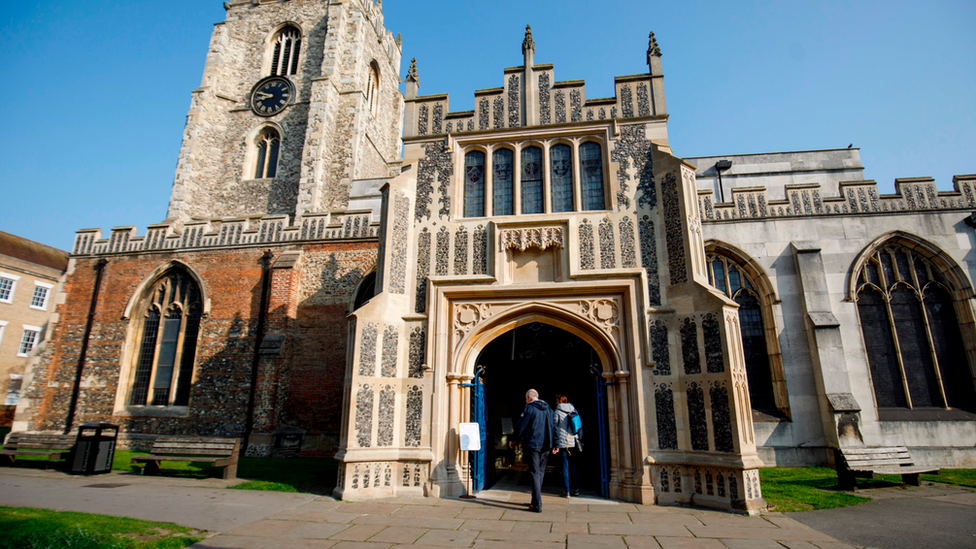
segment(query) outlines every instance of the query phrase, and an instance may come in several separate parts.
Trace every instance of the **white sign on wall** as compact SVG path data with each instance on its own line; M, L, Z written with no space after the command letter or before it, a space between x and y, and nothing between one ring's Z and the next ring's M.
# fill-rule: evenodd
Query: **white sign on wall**
M480 451L481 449L480 434L479 423L459 423L460 449L463 451Z

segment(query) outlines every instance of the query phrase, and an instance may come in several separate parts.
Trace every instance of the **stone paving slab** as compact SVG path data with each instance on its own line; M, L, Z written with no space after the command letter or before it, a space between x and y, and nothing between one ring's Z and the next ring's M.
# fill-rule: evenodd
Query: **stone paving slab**
M583 549L589 547L608 549L627 549L622 536L607 536L583 534L569 534L567 540L567 549Z
M692 535L687 527L680 525L662 522L658 523L634 524L620 524L590 523L590 534L597 534L630 535L649 536L691 537Z
M624 536L625 543L629 549L661 549L661 545L654 537L646 536Z
M461 526L459 530L489 531L500 532L511 532L517 523L513 521L487 520L472 519L470 520L465 520Z
M726 549L726 546L716 539L693 538L677 537L671 537L659 536L654 539L660 544L662 549ZM630 537L625 538L630 540Z
M691 526L687 528L695 537L704 538L768 540L783 541L793 540L812 541L834 541L831 537L811 529L807 530L771 528L716 527L699 527Z
M729 549L783 549L782 545L774 541L770 540L742 539L724 539L720 541Z

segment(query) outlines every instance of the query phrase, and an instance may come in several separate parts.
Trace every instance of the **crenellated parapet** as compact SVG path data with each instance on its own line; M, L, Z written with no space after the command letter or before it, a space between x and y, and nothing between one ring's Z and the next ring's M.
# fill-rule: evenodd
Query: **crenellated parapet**
M182 230L174 223L167 222L148 226L145 236L138 236L138 229L134 226L113 227L106 239L100 229L84 229L77 232L71 254L75 256L83 256L170 250L185 250L259 245L277 243L315 241L373 239L378 237L379 223L373 221L373 212L369 210L352 210L348 211L305 215L298 218L290 225L288 215L273 215L188 221L182 224Z
M600 120L622 120L666 116L666 111L659 48L653 38L648 54L650 73L615 77L615 96L607 98L587 98L584 80L556 81L553 64L534 64L535 45L529 28L521 50L525 60L523 65L504 69L502 85L496 88L476 90L473 111L451 112L448 94L428 95L417 95L419 80L416 64L412 63L407 79L404 131L404 138L490 131L504 129L570 124Z
M976 175L961 175L953 177L953 191L938 191L933 178L912 178L896 179L894 194L879 194L876 182L869 180L862 180L839 183L837 192L825 190L819 183L785 184L785 197L771 198L767 187L735 187L731 189L731 200L727 202L716 202L714 190L698 190L699 206L703 221L748 220L785 217L858 214L967 209L976 208Z

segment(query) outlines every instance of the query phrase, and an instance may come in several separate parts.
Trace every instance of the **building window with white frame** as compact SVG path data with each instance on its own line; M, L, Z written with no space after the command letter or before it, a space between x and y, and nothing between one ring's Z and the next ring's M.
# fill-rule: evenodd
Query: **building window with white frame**
M55 287L53 284L35 281L35 288L31 300L30 307L35 309L46 310L51 290Z
M297 74L299 62L299 56L301 48L301 33L296 27L289 25L277 32L272 41L273 47L270 76L288 76Z
M24 325L23 328L23 332L17 356L26 358L40 340L40 335L43 328L34 326Z
M3 272L0 272L0 302L8 303L12 303L17 282L20 278L19 276Z

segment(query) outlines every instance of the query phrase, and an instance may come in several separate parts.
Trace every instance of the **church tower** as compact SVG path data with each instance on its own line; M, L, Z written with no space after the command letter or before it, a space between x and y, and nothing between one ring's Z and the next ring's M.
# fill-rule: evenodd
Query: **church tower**
M200 87L193 91L167 215L169 221L183 223L189 220L262 215L299 215L347 209L354 181L387 178L399 172L403 98L398 89L401 51L400 40L384 28L381 0L236 0L224 3L227 19L214 27Z

